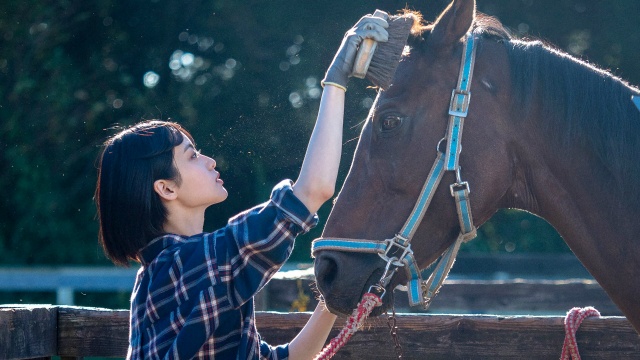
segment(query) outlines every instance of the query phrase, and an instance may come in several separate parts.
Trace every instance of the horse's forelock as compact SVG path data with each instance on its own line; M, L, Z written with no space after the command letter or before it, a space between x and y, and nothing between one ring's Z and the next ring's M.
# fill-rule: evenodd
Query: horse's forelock
M425 30L425 29L429 27L425 22L421 13L418 11L405 8L396 16L404 17L408 17L413 19L413 23L410 34L414 37L419 37Z
M501 23L497 18L476 11L476 13L472 29L473 34L487 38L492 38L496 40L510 40L514 38L512 32ZM419 44L424 41L433 28L433 24L424 21L421 12L406 9L398 16L409 16L413 18L414 22L408 42L409 45L413 47L419 47Z

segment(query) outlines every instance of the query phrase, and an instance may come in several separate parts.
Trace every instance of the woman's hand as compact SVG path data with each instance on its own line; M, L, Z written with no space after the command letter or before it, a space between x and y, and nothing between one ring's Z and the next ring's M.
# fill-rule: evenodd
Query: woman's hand
M388 39L388 34L386 30L388 23L384 19L370 15L366 15L359 20L350 30L346 32L341 45L332 62L322 82L323 85L334 85L340 87L346 91L348 79L351 75L354 61L359 47L362 42L365 38L369 38L379 42L386 42Z
M307 360L312 359L321 351L332 328L337 316L330 313L326 308L324 302L320 302L317 306L313 314L299 334L289 343L289 359L294 360L303 359Z

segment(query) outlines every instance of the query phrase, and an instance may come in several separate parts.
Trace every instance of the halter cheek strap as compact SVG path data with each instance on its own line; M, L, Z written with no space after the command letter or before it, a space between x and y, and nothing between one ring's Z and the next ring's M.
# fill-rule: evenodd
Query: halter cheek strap
M385 270L378 284L374 285L372 289L376 288L382 297L386 288L397 268L404 267L408 279L407 286L410 305L415 306L420 304L427 308L445 280L454 262L461 243L476 238L476 229L473 223L469 201L470 188L467 182L461 181L460 175L459 156L461 149L461 139L464 121L467 115L470 98L470 87L475 58L475 38L469 33L465 40L458 83L452 93L449 111L449 122L446 136L438 144L436 158L414 207L401 230L394 238L381 241L358 239L334 238L320 238L312 242L312 253L314 257L318 251L327 250L370 253L378 254L386 263ZM444 253L429 278L424 281L410 246L410 242L414 235L426 212L445 171L455 171L456 182L450 185L450 192L455 201L460 225L460 233L456 241ZM442 153L439 144L446 141L446 150Z

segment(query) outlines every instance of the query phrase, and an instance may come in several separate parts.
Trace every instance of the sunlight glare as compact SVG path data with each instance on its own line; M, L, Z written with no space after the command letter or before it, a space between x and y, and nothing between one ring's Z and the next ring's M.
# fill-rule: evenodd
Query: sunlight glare
M156 73L152 71L149 71L144 74L143 79L143 83L147 88L151 88L155 87L158 83L160 79L160 76Z

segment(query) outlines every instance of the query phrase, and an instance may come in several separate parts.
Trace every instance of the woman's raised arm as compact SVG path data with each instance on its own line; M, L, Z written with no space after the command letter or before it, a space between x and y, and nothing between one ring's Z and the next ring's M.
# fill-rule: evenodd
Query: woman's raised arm
M324 202L331 198L334 194L342 149L342 134L346 86L351 72L358 48L364 38L370 38L380 42L388 41L388 35L385 29L389 26L384 19L370 16L365 16L351 29L346 33L341 45L332 62L322 82L324 89L316 122L307 150L299 176L293 187L293 192L307 207L312 213L316 212Z

